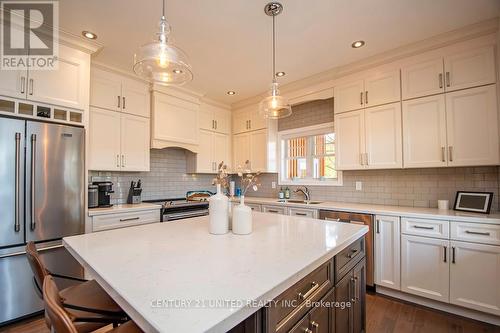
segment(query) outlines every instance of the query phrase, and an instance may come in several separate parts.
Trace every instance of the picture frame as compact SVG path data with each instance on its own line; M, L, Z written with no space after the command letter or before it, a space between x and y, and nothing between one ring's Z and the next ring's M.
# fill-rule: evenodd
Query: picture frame
M454 210L459 211L472 212L476 213L489 214L490 212L494 192L481 192L461 191L457 191L454 206Z

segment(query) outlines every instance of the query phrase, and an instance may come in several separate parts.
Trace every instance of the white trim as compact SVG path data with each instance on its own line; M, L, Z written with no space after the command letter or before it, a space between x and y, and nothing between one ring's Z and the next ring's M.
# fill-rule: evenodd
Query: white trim
M302 135L306 136L310 136L322 134L326 131L334 132L334 123L331 122L304 127L286 130L278 132L278 147L277 151L278 157L278 185L300 185L323 186L342 186L343 182L342 171L337 170L337 178L334 180L305 179L292 180L282 179L283 158L282 155L282 142L285 140Z
M377 285L376 288L376 292L385 295L405 301L421 305L430 308L435 309L468 318L496 325L500 325L500 317L494 315L473 310L462 307L425 298L409 294Z

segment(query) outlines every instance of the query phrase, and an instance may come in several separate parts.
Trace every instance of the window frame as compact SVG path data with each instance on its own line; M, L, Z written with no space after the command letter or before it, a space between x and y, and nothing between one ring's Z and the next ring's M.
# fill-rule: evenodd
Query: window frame
M342 171L337 170L337 179L323 180L308 178L292 180L286 178L286 163L287 159L286 152L286 140L303 136L304 137L310 137L316 135L327 134L325 132L334 133L334 123L332 122L281 131L278 132L278 185L303 185L326 186L343 186ZM312 151L309 138L307 142L307 148L311 151L306 154L306 162L308 167L312 173L313 159L315 156ZM337 159L335 159L336 165L337 167ZM335 150L335 157L336 155L336 148Z

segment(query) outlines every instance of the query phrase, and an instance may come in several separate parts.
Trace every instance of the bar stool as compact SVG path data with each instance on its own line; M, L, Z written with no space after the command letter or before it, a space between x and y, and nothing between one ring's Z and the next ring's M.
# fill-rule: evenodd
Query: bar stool
M64 289L59 292L61 304L65 307L73 320L79 333L90 332L98 328L112 324L115 326L128 320L127 316L123 311L103 289L99 285L95 280L84 280L79 278L55 274L47 270L40 258L34 242L29 242L26 246L26 250L27 258L34 275L34 283L37 290L43 300L45 297L42 288L44 280L50 276L77 281L80 283ZM46 315L46 323L49 329L51 325Z
M79 333L74 323L75 318L73 318L69 312L65 309L63 304L57 287L52 276L47 276L44 281L43 285L44 305L46 313L50 319L53 328L56 333ZM108 333L142 333L143 331L132 321L128 321L119 326L111 329Z

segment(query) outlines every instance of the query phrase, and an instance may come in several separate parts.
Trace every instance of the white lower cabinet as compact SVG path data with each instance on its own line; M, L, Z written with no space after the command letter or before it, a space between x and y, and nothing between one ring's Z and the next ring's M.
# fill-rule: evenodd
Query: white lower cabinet
M443 240L417 236L401 235L401 290L408 293L444 302L449 302L449 285L450 273L448 260L449 258L449 240Z
M451 241L450 286L450 303L473 309L498 315L500 315L500 247L497 246Z
M400 218L397 216L382 216L378 215L375 219L375 284L385 287L400 290L401 286L400 281Z
M292 216L306 217L313 218L318 218L318 210L314 209L308 209L292 207L289 207L288 210L288 214Z
M160 222L160 214L161 212L159 208L156 209L132 212L115 213L100 215L92 216L92 232L108 230L139 225Z

